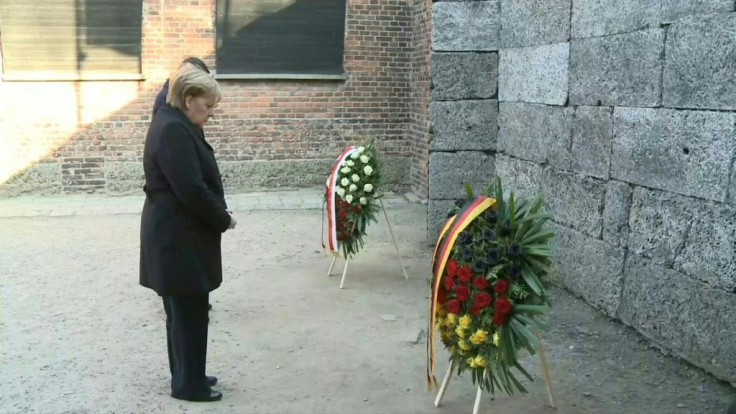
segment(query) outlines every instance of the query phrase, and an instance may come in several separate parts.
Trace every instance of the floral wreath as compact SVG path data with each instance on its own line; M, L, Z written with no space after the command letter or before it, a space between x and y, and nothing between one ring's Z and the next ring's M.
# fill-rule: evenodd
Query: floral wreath
M344 258L350 258L363 247L363 238L366 234L366 228L371 221L375 221L380 208L378 201L382 196L380 184L381 183L380 166L375 146L372 140L361 146L350 146L338 158L326 183L324 200L326 204L328 219L328 244L323 243L323 248L329 248L334 255L339 255L341 248Z
M530 201L516 199L513 193L505 200L501 180L497 178L487 191L488 196L473 196L471 187L467 184L468 199L457 201L440 235L433 259L433 273L428 342L428 364L427 377L430 388L434 380L434 327L439 330L442 342L451 354L451 361L458 369L458 375L470 369L475 384L492 393L497 389L513 394L517 390L523 393L527 392L514 375L512 367L532 382L532 378L518 362L518 353L523 348L535 355L539 343L534 330L548 330L548 326L537 318L548 313L548 301L543 280L550 271L550 258L553 253L554 232L545 225L552 217L543 210L543 199L539 196Z

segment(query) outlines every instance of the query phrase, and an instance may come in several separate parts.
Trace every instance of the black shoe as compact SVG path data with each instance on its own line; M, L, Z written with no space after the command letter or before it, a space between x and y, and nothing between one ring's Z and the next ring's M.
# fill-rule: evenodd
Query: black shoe
M218 378L213 376L206 376L207 384L211 387L216 385L218 381Z
M209 394L189 396L178 396L173 393L171 395L173 398L182 400L198 402L209 402L218 401L222 399L222 393L215 391L210 391Z

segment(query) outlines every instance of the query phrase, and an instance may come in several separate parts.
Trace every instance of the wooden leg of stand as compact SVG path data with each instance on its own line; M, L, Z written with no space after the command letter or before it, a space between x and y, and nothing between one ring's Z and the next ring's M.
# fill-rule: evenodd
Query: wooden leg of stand
M342 289L343 289L344 284L348 268L349 260L349 258L346 260L343 272L342 277L339 288Z
M408 276L402 257L397 241L392 230L392 226L391 225L384 205L382 199L379 199L385 218L387 224L394 244L397 252L404 276L408 281Z
M473 409L473 414L478 414L479 412L480 405L482 396L482 388L480 384L477 389L476 397ZM484 381L487 375L484 371Z
M449 366L441 384L434 402L435 407L439 407L440 404L443 398L450 380L454 371L456 364L457 363L453 360L450 366Z
M337 259L337 256L334 256L330 266L328 270L327 274L328 278L331 274L331 272Z
M542 368L543 378L545 382L548 393L549 399L550 407L556 408L556 404L554 395L551 386L551 382L548 364L544 348L539 334L536 335L539 340L539 352Z

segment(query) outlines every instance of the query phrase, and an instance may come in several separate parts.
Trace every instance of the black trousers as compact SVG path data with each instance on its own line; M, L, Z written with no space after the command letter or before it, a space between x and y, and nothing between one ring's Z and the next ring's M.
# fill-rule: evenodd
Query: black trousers
M208 396L211 390L206 380L206 363L208 328L208 295L201 296L162 296L166 316L167 344L170 370L172 376L171 387L173 396L181 397Z

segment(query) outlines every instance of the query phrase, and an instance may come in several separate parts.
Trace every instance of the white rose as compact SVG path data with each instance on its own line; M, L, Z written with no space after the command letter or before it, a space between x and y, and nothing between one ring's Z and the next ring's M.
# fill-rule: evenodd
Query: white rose
M360 177L356 174L353 174L352 176L352 180L355 182L359 182L360 181Z
M344 197L345 192L344 188L340 187L338 187L336 191L338 195L342 197L343 195Z
M372 174L373 170L371 166L367 165L368 166L365 166L363 170L366 175L369 176Z
M366 205L367 204L367 200L366 197L361 197L360 199L360 203L363 205Z
M373 191L373 185L371 184L366 184L364 187L364 191L367 193L369 193Z
M343 177L341 181L341 185L344 187L349 185L350 183L349 179L347 177Z
M359 156L359 152L356 151L351 154L350 158L355 159L357 159Z
M361 154L365 151L365 147L364 146L360 146L358 149L358 153Z
M353 195L348 194L345 198L345 199L348 203L352 203L353 199Z
M346 163L347 166L352 167L355 165L355 162L351 160L347 160Z
M357 185L353 184L351 184L349 188L349 191L354 192L357 190Z
M351 170L348 166L344 167L339 171L343 174L347 174L351 172Z
M360 159L362 163L367 164L371 158L366 155L361 155Z

